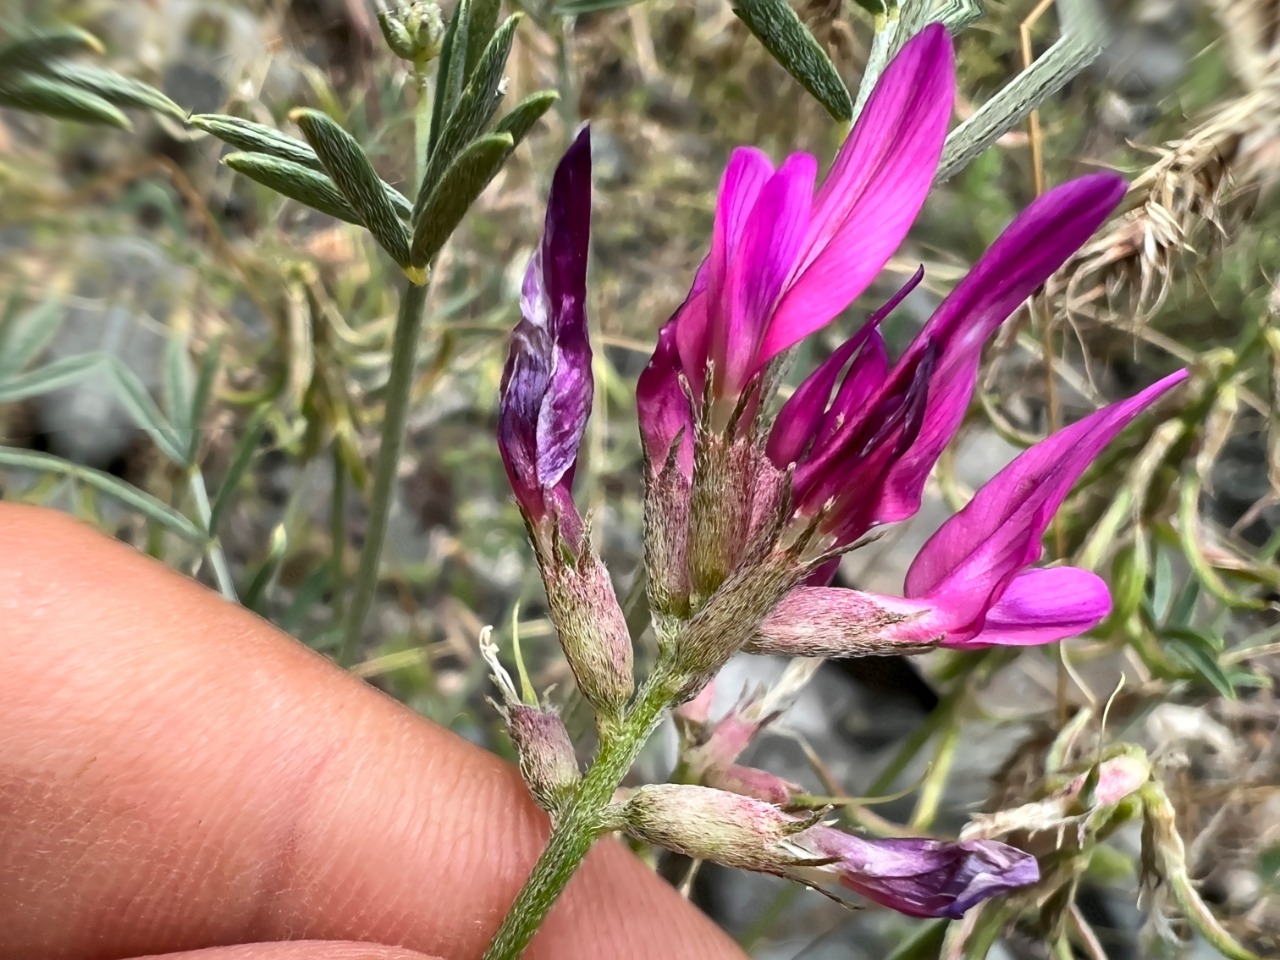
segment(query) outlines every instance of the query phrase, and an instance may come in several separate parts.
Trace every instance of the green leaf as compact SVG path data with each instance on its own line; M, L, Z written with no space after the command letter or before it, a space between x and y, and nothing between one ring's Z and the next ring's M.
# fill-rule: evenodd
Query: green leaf
M142 82L105 69L64 61L55 61L44 65L39 71L52 77L95 94L116 106L141 108L169 115L181 120L185 119L186 111L160 91Z
M102 363L102 354L85 354L64 358L10 379L5 383L0 383L0 404L10 403L51 391L75 382Z
M200 433L204 418L212 393L213 387L220 365L223 340L219 336L210 346L201 361L199 374L189 408L188 421L192 429L187 454L188 463L193 463L197 461Z
M218 114L195 114L186 119L186 124L209 134L242 151L264 154L283 159L323 173L324 168L314 150L305 142L286 135L268 126L233 116Z
M127 130L132 129L130 122L118 108L98 95L65 83L33 74L19 74L15 76L0 76L0 106L12 108L72 121L87 123L104 124Z
M1188 627L1196 611L1197 603L1200 598L1201 586L1198 580L1189 580L1178 595L1169 611L1166 622L1171 626L1180 627Z
M559 94L552 90L544 90L535 93L522 100L496 123L493 133L509 133L512 137L514 144L519 144L545 112L559 99Z
M227 115L215 114L197 114L186 119L187 124L205 132L242 151L264 154L291 162L324 174L324 167L314 150L305 142L286 135L270 127L251 121ZM384 190L402 219L409 219L413 204L396 188L382 180Z
M485 135L471 143L446 171L424 207L416 225L410 261L419 268L428 265L460 223L466 212L500 169L514 146L511 134L495 134Z
M188 350L189 343L186 337L174 332L167 338L163 370L162 393L168 420L179 436L188 436L191 429L190 407L194 394L193 372Z
M35 306L5 323L0 329L0 387L4 386L9 378L19 373L45 349L62 324L65 314L59 301L55 298Z
M443 173L456 156L483 131L496 112L502 96L502 78L520 18L519 14L511 16L501 25L487 45L474 73L450 115L438 142L433 147L418 190L412 223L416 224L423 208Z
M203 546L208 538L192 521L161 501L125 483L114 476L40 452L13 449L0 446L0 465L29 470L45 474L70 478L112 496L192 543Z
M361 225L360 218L328 177L294 162L256 153L233 153L224 157L223 162L232 169L292 199L328 215L350 223Z
M1211 684L1222 697L1232 700L1236 698L1234 685L1217 660L1217 644L1205 635L1189 630L1173 630L1161 635L1161 647L1171 661Z
M459 0L453 16L448 25L442 45L435 77L435 94L428 139L428 152L433 152L446 120L450 116L463 88L466 78L466 52L468 45L468 22L470 15L470 0Z
M15 41L0 49L0 75L41 69L51 61L78 53L90 52L102 55L105 51L98 38L77 27L68 26L30 34Z
M224 476L211 509L209 524L211 536L216 535L221 518L230 505L240 482L257 451L260 442L266 430L266 418L268 406L257 407L246 424L245 432L234 449L230 464Z
M560 16L575 16L627 7L640 2L640 0L562 0L551 9L553 13Z
M331 179L353 210L359 214L364 225L394 261L403 268L409 266L409 234L386 194L383 183L366 155L354 138L323 112L304 108L292 111L290 117L300 128L320 159Z
M105 360L117 397L138 426L148 434L161 452L175 465L188 466L183 447L173 429L137 375L117 357L108 354Z
M471 0L467 26L467 49L465 69L465 77L471 76L495 31L498 20L501 0Z
M734 11L777 61L811 93L837 121L846 122L852 119L854 104L851 96L834 65L786 0L738 0Z

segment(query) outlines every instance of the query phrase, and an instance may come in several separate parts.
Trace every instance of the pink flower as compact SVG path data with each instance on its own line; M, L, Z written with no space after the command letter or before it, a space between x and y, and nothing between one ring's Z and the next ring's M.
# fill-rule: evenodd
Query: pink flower
M909 42L887 70L815 195L816 159L804 153L791 154L777 170L759 149L736 149L722 180L711 247L685 302L660 333L658 347L638 386L642 430L649 459L660 464L681 428L688 447L693 415L678 380L685 377L696 399L703 396L708 368L714 371L709 396L731 409L748 384L772 359L826 324L867 288L900 244L924 202L941 153L954 97L953 55L945 29L933 25Z
M1104 582L1091 572L1067 566L1027 569L1041 557L1043 536L1055 512L1087 466L1126 425L1164 393L1187 378L1181 370L1128 399L1098 411L1029 448L989 481L959 513L947 520L922 548L907 572L903 599L829 587L801 587L792 591L761 624L749 648L757 652L834 656L889 652L894 648L945 646L959 648L1048 643L1078 634L1099 623L1110 611L1110 595Z
M920 272L800 386L780 411L768 441L768 453L777 466L797 464L794 496L801 516L822 515L823 528L837 545L853 543L874 526L908 519L917 511L929 473L963 421L976 381L982 348L993 333L1104 221L1124 193L1124 181L1106 173L1069 182L1038 199L1010 225L931 317L907 351L892 367L877 326L922 277ZM848 367L832 397L839 372Z

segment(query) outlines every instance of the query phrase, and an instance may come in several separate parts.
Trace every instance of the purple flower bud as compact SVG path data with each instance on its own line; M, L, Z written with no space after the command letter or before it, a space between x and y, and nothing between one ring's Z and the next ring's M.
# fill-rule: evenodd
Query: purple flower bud
M535 799L543 809L555 816L581 779L574 749L568 734L555 709L538 705L531 690L524 691L531 702L523 701L510 675L500 662L498 649L491 639L491 628L486 627L480 636L480 654L490 667L492 677L503 702L495 705L507 724L507 729L517 753L520 772Z
M585 305L591 205L590 187L591 165L589 128L583 130L561 160L553 178L541 244L531 259L524 278L521 301L522 318L513 331L509 355L501 380L498 438L503 461L520 508L534 529L547 520L561 523L567 540L576 543L581 524L570 493L579 446L592 405L593 384Z
M619 812L623 828L638 838L692 857L789 878L814 886L834 883L911 916L957 918L980 901L1038 882L1040 870L1034 857L1007 845L990 840L950 841L921 838L864 838L822 825L814 818L796 818L767 802L706 787L666 784L637 788Z
M555 815L581 779L574 748L566 729L555 710L511 702L505 709L508 732L517 751L520 773L540 807Z
M734 764L725 767L712 769L704 776L707 786L781 806L786 804L803 791L801 785L763 770Z

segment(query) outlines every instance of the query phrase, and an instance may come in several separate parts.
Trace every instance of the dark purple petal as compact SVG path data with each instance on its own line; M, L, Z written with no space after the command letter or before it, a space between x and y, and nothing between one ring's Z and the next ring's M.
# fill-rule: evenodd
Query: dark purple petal
M907 838L864 838L821 826L805 833L806 839L826 856L840 858L833 867L839 870L841 885L874 901L910 916L958 919L972 906L992 897L1036 883L1040 877L1038 864L1033 856L1005 844L988 840L954 841Z
M999 326L1075 252L1104 221L1124 194L1125 182L1112 174L1098 174L1067 183L1036 200L1009 226L937 310L890 375L889 389L909 375L930 343L937 347L939 356L924 427L912 448L893 466L875 516L876 523L896 522L911 516L919 509L922 493L930 471L962 421L974 389L983 345Z
M842 370L861 346L871 329L868 325L836 349L796 390L779 409L767 443L767 454L780 469L799 461L810 446L824 421L833 390Z
M584 128L557 167L549 197L542 242L529 263L522 287L521 320L515 328L500 387L498 443L513 489L526 515L540 520L555 508L571 504L568 494L579 446L591 408L593 388L585 306L591 203L590 188L591 166L589 130Z
M935 24L911 39L886 69L816 196L812 219L789 286L761 344L758 361L761 365L829 322L863 292L900 245L925 200L936 171L954 101L954 70L952 48L946 30Z
M933 374L934 352L926 351L903 395L882 397L866 416L841 429L820 448L822 453L798 470L795 481L796 499L802 512L809 513L835 501L824 523L824 531L842 545L851 543L863 535L874 523L874 511L887 476L896 462L915 440L924 421L928 390Z
M1164 393L1187 378L1186 371L1176 372L1136 395L1098 411L1029 448L980 489L960 512L945 522L919 552L906 577L906 596L938 602L957 614L969 616L978 628L981 616L998 600L1012 578L1041 555L1041 539L1055 512L1085 468L1128 423Z

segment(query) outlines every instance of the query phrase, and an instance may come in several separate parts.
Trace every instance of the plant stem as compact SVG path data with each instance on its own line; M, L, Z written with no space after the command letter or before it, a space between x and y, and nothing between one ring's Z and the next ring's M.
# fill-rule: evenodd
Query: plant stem
M666 673L659 664L612 736L608 736L594 762L568 803L557 818L547 845L502 923L484 956L484 960L514 960L519 957L601 832L601 815L672 700L672 687L666 680Z
M343 631L343 637L337 660L340 666L349 667L354 660L377 586L381 555L394 494L410 399L417 348L423 324L427 285L407 281L400 302L393 340L390 374L387 388L385 409L369 507L368 526Z
M187 470L188 485L195 505L199 521L209 533L210 540L206 548L206 553L211 565L218 588L223 597L234 602L238 601L233 578L224 553L211 526L212 511L203 475L198 465L194 465Z

